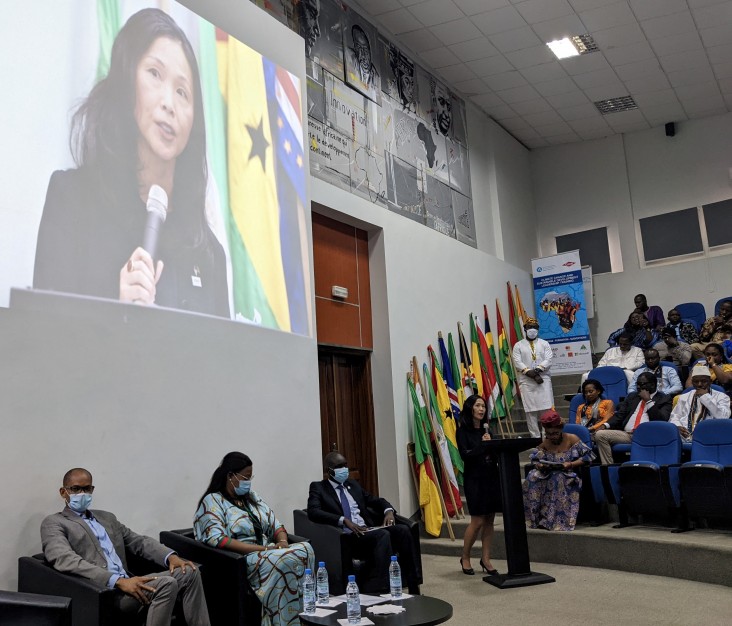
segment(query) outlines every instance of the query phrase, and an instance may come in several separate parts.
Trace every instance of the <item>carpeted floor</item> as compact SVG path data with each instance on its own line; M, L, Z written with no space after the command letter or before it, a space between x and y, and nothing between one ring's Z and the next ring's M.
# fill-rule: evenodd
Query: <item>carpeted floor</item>
M454 614L450 624L512 626L696 626L730 626L732 622L732 588L664 577L564 565L532 563L532 569L556 577L556 583L501 591L483 581L477 570L475 576L464 576L459 569L459 549L456 545L455 557L426 554L422 556L425 583L422 587L423 594L440 598L453 604ZM493 560L494 566L502 573L506 571L506 561ZM478 559L474 557L472 564L478 568Z

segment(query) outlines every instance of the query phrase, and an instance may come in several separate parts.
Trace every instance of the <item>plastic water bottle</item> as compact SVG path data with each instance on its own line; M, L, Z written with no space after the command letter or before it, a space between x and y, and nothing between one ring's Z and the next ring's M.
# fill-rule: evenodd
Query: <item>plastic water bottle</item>
M320 604L328 604L329 600L329 584L328 573L325 566L325 562L320 561L319 564L316 575L317 602Z
M349 624L358 624L361 619L361 613L359 589L355 581L355 575L349 575L346 589L347 605L347 618Z
M313 577L311 568L305 568L305 575L303 581L303 612L306 614L313 614L316 609L316 602L315 581Z
M395 600L402 598L402 586L401 569L396 555L391 555L391 562L389 566L389 578L391 598Z

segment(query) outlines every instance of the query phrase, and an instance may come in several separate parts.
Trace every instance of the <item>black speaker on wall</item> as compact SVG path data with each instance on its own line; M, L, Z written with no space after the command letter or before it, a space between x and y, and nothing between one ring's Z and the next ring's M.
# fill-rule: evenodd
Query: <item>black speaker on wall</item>
M674 122L670 122L665 124L665 133L667 137L671 137L675 136L676 131L675 124Z

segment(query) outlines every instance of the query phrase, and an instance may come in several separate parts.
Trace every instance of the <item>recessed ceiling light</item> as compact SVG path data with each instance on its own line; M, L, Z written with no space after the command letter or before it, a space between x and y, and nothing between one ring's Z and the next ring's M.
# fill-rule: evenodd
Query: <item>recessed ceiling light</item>
M571 39L567 37L560 40L555 40L547 43L547 45L552 51L558 59L562 59L580 55L579 51Z
M638 106L631 95L593 102L597 109L604 115L612 113L633 110L638 108Z

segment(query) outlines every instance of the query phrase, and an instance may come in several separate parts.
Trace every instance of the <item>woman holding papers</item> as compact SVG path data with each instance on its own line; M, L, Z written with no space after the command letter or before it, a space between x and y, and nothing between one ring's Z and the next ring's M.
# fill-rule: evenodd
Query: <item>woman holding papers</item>
M534 467L529 473L523 485L525 517L531 528L569 531L575 528L579 506L581 480L576 471L579 467L595 458L592 452L576 435L563 432L563 423L561 417L552 409L544 413L539 420L545 432L545 437L541 444L531 453L530 459Z

